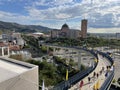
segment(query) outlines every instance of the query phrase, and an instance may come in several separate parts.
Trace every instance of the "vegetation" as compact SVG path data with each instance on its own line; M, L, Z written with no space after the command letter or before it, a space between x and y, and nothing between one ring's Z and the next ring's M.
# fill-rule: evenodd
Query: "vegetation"
M53 60L54 59L56 63L60 64L61 63L65 65L66 65L66 61L67 59L66 58L62 58L57 56L53 56Z
M54 38L48 41L46 41L46 43L50 43L59 45L64 46L82 46L93 47L97 47L104 46L113 45L120 46L120 40L114 39L109 39L111 40L101 38L93 37L89 37L85 39L80 38L78 39L61 38L56 38L58 39Z
M43 53L47 53L47 47L45 46L41 46L41 50Z
M120 79L119 77L117 81L118 83L120 86Z
M55 38L53 39L52 39L48 41L46 41L46 43L59 44L57 45L64 46L77 46L83 44L78 40L65 38L56 38L58 39Z
M56 73L57 69L53 64L48 63L45 61L41 62L32 60L28 60L30 61L26 61L32 64L38 65L39 67L39 81L41 85L42 83L43 78L45 81L45 85L47 86L51 85L51 86L56 84L62 81L63 79L63 77L58 77L60 76Z
M38 48L39 47L38 40L39 39L37 39L32 36L25 36L26 38L27 43L33 46Z
M26 61L26 62L40 66L39 67L39 82L41 85L44 78L45 84L47 86L53 86L61 82L62 81L64 81L66 76L66 72L67 68L69 70L69 74L68 76L70 77L79 72L77 71L79 70L77 70L73 68L72 68L74 64L71 63L75 63L74 62L71 58L70 62L71 64L69 65L66 64L65 61L67 59L63 58L63 59L59 57L56 57L55 55L54 60L56 60L56 62L54 63L48 63L46 59L44 57L42 62L33 60L30 60ZM80 66L85 68L81 68L83 69L86 69L84 65Z
M39 81L41 85L42 83L43 78L45 81L45 85L47 86L51 86L56 85L56 84L61 82L61 81L65 80L66 70L66 68L60 65L61 66L55 66L54 64L48 63L44 60L43 62L36 61L32 60L28 60L30 61L26 61L32 64L38 65L39 67Z
M113 79L112 83L116 83L116 81L117 80Z
M71 66L75 66L76 65L73 59L70 59L69 64Z
M77 62L76 64L73 59L67 60L66 58L62 58L57 56L55 56L52 58L56 61L53 61L58 64L58 67L59 69L62 73L62 75L65 75L65 71L66 69L65 68L69 69L69 75L70 77L77 73L79 70L74 68L77 66ZM86 69L87 68L83 65L81 65L81 71ZM64 69L65 69L65 70L64 71Z
M23 50L25 48L29 48L31 47L27 44L28 45L24 45Z
M50 28L38 25L23 25L15 23L6 22L0 21L0 30L4 31L2 32L7 32L15 30L17 32L21 32L25 33L28 32L26 33L30 32L28 33L33 32L31 33L39 31L43 32L47 32L46 33L50 31L48 30L52 30Z
M22 35L22 36L26 42L27 44L22 48L30 48L30 49L35 51L36 53L37 51L37 56L42 56L47 54L47 47L45 46L41 46L43 45L39 46L38 39L32 36L30 36ZM31 53L32 53L32 52L31 51ZM35 54L35 53L34 52L34 54Z
M11 55L8 57L14 59L19 60L23 60L22 55L20 54L16 55Z

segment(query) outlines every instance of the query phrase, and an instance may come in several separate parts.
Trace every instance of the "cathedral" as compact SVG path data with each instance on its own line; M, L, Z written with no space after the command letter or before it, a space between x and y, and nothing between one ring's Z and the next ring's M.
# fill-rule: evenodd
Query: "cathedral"
M68 25L66 23L62 25L61 29L59 30L60 29L55 29L51 31L51 38L70 38L77 39L81 37L84 38L88 37L87 36L87 20L83 19L85 20L82 20L81 25L81 32L80 30L70 29Z

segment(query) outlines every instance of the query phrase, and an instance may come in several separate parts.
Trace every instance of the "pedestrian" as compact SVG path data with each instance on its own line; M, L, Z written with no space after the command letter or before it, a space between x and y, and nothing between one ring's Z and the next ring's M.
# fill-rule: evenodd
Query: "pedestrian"
M110 71L113 71L114 67L112 66L111 65Z
M100 76L102 74L102 70L100 70Z
M95 78L96 74L96 72L93 73L93 78Z
M105 74L105 77L109 76L108 75L108 70Z
M102 67L102 72L104 72L104 67Z
M110 66L105 67L107 68L107 72L109 68L109 67Z
M89 84L91 79L89 76L88 79Z
M98 79L99 75L97 72L97 77Z
M82 89L82 87L84 84L83 80L81 80L80 85L80 90Z
M110 71L111 66L108 66L108 71Z

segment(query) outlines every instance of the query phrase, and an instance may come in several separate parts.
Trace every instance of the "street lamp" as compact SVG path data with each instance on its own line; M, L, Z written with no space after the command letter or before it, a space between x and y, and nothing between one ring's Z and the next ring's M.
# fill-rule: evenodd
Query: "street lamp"
M78 70L81 70L81 53L82 52L78 51Z

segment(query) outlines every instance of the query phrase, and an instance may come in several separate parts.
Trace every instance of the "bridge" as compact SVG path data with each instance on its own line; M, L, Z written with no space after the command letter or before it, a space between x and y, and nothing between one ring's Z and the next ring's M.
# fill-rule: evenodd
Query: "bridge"
M89 90L109 90L111 84L114 76L114 62L113 60L108 54L98 51L91 50L79 48L77 47L63 47L51 45L45 45L48 47L52 47L54 48L53 52L55 49L55 48L70 49L77 50L79 54L80 50L84 50L85 52L89 52L95 57L94 64L86 70L78 73L75 75L71 77L66 81L64 81L55 86L54 86L52 90L79 90L80 88L80 84L82 80L84 83L81 88L81 90L88 90L89 87ZM98 73L98 78L96 75L94 78L94 73L93 75L94 71L97 75ZM90 81L88 81L88 77L90 77ZM104 69L101 73L100 71L104 68ZM79 61L78 61L79 63L81 62ZM107 72L107 76L106 74ZM107 67L109 68L106 68Z
M107 71L107 68L106 67L111 65L109 61L101 55L99 53L98 55L98 64L93 72L89 73L89 75L82 79L84 82L84 84L81 88L81 90L88 90L89 87L89 90L94 90L92 89L98 88L98 89L103 86L101 85L105 83L104 82L107 78L105 75ZM82 81L79 81L79 82L72 86L69 90L79 90L80 86L80 82ZM98 76L94 77L94 72L95 72L100 76L96 77ZM92 78L90 79L92 80L88 81L88 77ZM102 68L104 68L103 72L102 70ZM94 86L98 84L99 84L98 86ZM102 72L100 72L101 70Z

